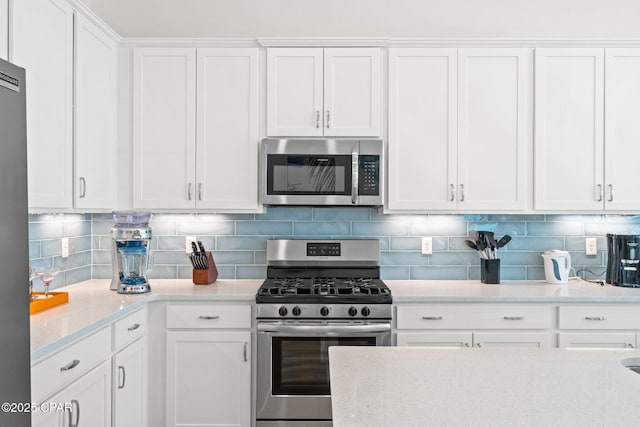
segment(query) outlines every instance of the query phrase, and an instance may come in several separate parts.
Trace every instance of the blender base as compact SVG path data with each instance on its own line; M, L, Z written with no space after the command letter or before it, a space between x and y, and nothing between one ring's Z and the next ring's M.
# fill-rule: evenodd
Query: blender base
M146 293L151 291L150 285L147 283L143 284L119 284L117 288L117 293L124 294L135 294Z

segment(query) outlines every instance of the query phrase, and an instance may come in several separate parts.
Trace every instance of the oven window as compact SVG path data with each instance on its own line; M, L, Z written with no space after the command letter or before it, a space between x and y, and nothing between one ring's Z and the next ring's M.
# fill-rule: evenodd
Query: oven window
M272 337L272 394L277 395L330 395L329 370L328 348L332 346L376 346L376 337L329 337L319 338L315 337L295 338Z
M351 167L351 156L302 156L280 155L269 155L267 177L268 194L277 195L285 195L289 194L300 195L350 195Z

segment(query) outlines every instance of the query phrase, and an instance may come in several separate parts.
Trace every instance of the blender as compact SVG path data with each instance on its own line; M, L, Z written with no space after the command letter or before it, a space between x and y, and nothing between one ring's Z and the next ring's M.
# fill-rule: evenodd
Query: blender
M112 256L113 276L110 289L122 294L136 294L150 292L151 289L147 278L147 274L151 267L151 257L150 244L152 233L149 223L152 214L148 212L120 211L114 211L113 216L116 223L111 229L112 247Z

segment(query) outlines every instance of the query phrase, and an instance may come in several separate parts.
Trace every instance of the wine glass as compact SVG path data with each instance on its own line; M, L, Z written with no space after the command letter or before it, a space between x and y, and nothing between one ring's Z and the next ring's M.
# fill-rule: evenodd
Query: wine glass
M44 297L48 299L49 287L54 278L61 270L57 267L53 267L51 268L36 268L35 271L37 276L41 281L45 289L45 293Z

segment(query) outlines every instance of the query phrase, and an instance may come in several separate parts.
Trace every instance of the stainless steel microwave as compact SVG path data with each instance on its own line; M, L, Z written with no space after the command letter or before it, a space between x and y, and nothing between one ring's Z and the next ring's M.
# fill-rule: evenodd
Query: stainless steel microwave
M379 139L263 139L261 149L261 172L262 202L267 205L326 205L379 206L383 205L383 142Z

